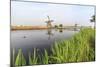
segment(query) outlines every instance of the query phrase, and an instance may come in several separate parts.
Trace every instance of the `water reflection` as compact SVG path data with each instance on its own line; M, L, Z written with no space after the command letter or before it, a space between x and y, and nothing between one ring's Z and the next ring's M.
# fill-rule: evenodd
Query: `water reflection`
M52 29L47 29L47 31L48 39L52 38L50 37L53 36Z
M74 31L77 31L77 27L76 28L75 26Z
M47 29L47 33L46 34L48 35L48 39L52 39L50 38L54 35L53 30L54 29ZM63 30L65 29L56 29L54 30L60 32L58 33L63 33Z
M49 29L51 28L47 29L47 33L46 33L48 36L48 40L51 39L52 36L54 35L53 30L54 29ZM59 29L55 29L56 32L63 33L64 29L65 30L67 29L60 28ZM76 27L75 27L71 29L68 29L66 30L77 31L80 30Z
M59 32L62 33L63 33L63 29L59 29Z
M51 28L47 29L47 33L46 33L48 36L48 40L51 39L52 36L54 35L53 30L54 29L49 29ZM63 33L64 29L65 31L66 29L60 28L59 29L55 29L56 32ZM71 29L68 29L66 30L78 31L78 29L79 28L75 27Z

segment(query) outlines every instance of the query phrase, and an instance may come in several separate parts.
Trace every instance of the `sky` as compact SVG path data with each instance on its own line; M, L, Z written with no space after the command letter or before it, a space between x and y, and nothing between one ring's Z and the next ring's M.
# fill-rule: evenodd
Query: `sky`
M58 24L68 25L74 25L76 23L79 25L86 26L88 25L89 26L94 24L90 23L90 20L91 16L95 14L95 7L93 6L88 6L78 5L60 4L43 3L29 2L15 1L11 1L11 25L30 25L35 26L46 25L45 21L49 20L47 18L47 16L50 16L50 19L55 21L51 23L54 25L60 25Z

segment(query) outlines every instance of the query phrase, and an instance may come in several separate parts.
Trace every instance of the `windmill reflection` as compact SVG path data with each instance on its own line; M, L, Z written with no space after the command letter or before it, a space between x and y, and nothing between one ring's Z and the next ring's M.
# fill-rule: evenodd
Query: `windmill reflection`
M47 29L48 40L49 39L51 39L52 35L53 37L52 29Z
M47 29L47 33L46 34L48 35L48 39L52 39L50 38L55 34L51 31L53 31L53 29L49 29L51 28ZM56 33L58 30L59 33L63 33L63 29L55 29Z

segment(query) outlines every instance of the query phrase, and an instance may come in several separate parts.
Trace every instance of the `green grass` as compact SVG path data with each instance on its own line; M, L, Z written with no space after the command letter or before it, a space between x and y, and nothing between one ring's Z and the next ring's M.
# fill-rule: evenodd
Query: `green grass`
M31 54L29 51L29 63L30 65L34 65L38 63L37 62L38 59L36 55L36 48L34 48L34 52Z
M51 58L54 60L51 62L58 63L73 62L81 62L90 61L94 61L95 59L95 46L94 48L95 42L95 30L94 30L90 28L87 29L88 28L83 29L69 40L64 40L59 42L55 42L54 47L53 45L51 49L52 51Z
M41 55L43 56L41 56L37 54L38 52L35 47L34 50L33 54L29 53L29 63L30 65L39 64L49 64L58 63L62 63L77 62L84 62L91 61L95 61L95 30L91 28L83 28L85 29L81 29L79 33L76 33L73 37L68 40L63 40L58 42L58 41L55 42L53 46L50 47L51 51L51 53L52 54L48 55L49 54L45 48L44 50L44 54ZM22 55L24 57L21 51L21 49L20 49L17 57L15 65L25 65L25 60L23 57L23 62L24 63L20 62L21 60L18 58Z
M47 50L45 48L44 52L44 56L42 53L42 64L49 64L49 58Z
M26 65L26 61L21 49L19 49L18 54L16 58L15 65L17 66L21 66Z

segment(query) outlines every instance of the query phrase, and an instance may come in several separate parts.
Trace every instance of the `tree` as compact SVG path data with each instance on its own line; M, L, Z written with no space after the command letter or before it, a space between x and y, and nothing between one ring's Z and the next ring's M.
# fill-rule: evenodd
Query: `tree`
M59 24L59 27L62 28L64 26L61 24Z
M94 29L95 27L95 15L93 15L90 20L90 22L94 23Z
M53 27L58 28L58 26L56 25Z
M95 23L95 15L93 15L90 20L90 21Z

